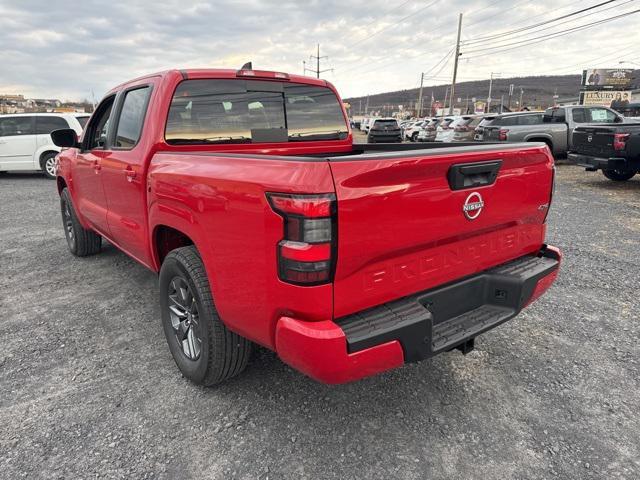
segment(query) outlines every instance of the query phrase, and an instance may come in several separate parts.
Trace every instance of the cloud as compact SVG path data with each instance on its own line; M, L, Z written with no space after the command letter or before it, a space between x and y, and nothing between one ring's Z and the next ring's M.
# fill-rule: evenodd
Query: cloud
M138 1L0 0L0 66L0 92L23 93L30 96L75 99L89 98L93 90L98 97L112 87L135 76L170 68L205 67L238 67L250 59L257 68L301 73L303 59L309 62L317 43L321 43L321 54L330 57L322 60L321 69L335 68L324 74L346 96L416 87L421 72L427 71L450 50L454 42L458 12L465 12L462 39L466 41L542 21L582 8L582 3L572 0L531 2L503 0L438 0L430 7L424 8L434 0L417 0L391 3L385 0L350 2L334 0L314 0L302 2L290 0L224 0L191 2L187 0ZM577 73L585 66L615 66L620 59L634 60L633 49L640 39L634 15L595 28L550 41L489 56L462 55L460 67L460 80L486 78L491 71L501 71L506 76L552 73ZM633 9L623 1L614 9L541 32L545 34ZM451 73L451 61L431 72L426 84L445 84Z

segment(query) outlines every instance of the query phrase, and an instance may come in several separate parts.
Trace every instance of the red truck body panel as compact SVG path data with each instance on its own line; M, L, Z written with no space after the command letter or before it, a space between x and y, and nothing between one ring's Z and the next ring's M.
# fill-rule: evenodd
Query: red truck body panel
M159 240L164 231L176 232L193 242L203 260L220 318L230 330L278 352L283 360L313 378L329 383L343 383L399 366L405 361L406 350L396 339L353 352L339 319L473 275L525 255L535 255L543 246L553 173L553 159L544 145L421 149L380 152L359 150L353 146L351 130L344 139L272 143L177 145L165 142L165 128L175 88L186 79L238 79L236 70L175 70L136 79L113 89L105 98L114 95L117 106L124 92L147 85L151 89L140 139L132 149L64 150L59 157L59 188L68 187L82 226L96 231L148 268L158 272L167 246ZM289 283L279 278L279 246L286 223L270 204L266 194L334 194L337 203L333 277L326 283L306 287ZM497 161L502 163L496 180L489 185L452 190L447 174L453 165ZM286 77L260 77L260 81L289 82L327 87L340 99L333 86L322 80L291 75ZM483 199L483 213L470 221L462 211L473 191ZM550 275L537 281L533 295L527 290L525 301L538 297L553 283Z
M437 286L535 251L544 243L546 210L540 207L548 204L553 164L545 147L498 151L440 155L417 152L392 161L385 159L377 161L375 155L368 159L331 162L338 197L339 259L335 281L334 316L339 317L409 294ZM497 160L503 161L495 184L477 188L452 191L447 180L447 173L453 164ZM466 219L461 208L471 192L480 192L485 204L484 211L473 221Z

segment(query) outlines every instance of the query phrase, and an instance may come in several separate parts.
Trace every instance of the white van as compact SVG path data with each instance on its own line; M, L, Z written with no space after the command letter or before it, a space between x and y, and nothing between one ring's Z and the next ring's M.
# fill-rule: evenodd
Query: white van
M54 130L72 128L80 135L90 115L82 113L30 113L28 114L18 114L0 115L0 172L17 171L41 170L49 178L55 178L55 156L60 152L60 148L54 145L49 134Z

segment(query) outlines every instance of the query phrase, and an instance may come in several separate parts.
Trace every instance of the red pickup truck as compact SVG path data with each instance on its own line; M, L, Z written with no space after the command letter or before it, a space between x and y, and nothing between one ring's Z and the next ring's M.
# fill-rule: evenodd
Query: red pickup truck
M543 243L554 178L553 158L545 144L354 144L346 113L334 86L322 80L274 72L243 69L169 71L139 78L112 89L99 104L79 140L71 129L53 132L55 142L66 149L58 156L57 177L65 235L72 255L85 256L100 252L102 237L151 270L158 272L162 321L169 348L181 372L195 383L211 385L238 374L246 366L253 342L274 350L285 363L326 384L347 382L456 349L470 352L478 335L510 319L549 288L559 272L560 251Z

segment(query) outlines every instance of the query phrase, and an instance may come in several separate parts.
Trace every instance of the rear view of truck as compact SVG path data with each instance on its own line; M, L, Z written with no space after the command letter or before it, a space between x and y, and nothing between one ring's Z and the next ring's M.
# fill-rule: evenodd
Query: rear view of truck
M289 317L279 319L276 336L276 347L281 358L296 368L321 381L338 384L409 362L418 361L455 348L468 352L473 348L476 336L512 318L547 289L556 278L560 262L559 251L544 244L547 216L551 200L554 170L552 157L546 147L516 144L508 146L453 147L390 153L364 150L360 155L329 158L335 189L336 202L333 220L337 226L337 246L332 252L333 321L315 323Z
M543 244L554 176L553 158L545 144L353 144L345 110L334 88L325 81L275 72L242 69L170 71L137 79L114 89L98 106L81 144L72 130L54 132L60 147L69 147L59 157L61 209L69 251L78 257L99 253L102 237L159 274L159 295L162 323L170 352L183 375L198 384L213 385L239 374L247 365L253 342L274 350L285 363L326 384L347 382L457 348L470 352L478 335L514 317L551 285L559 269L560 252ZM139 99L141 125L131 150L123 149L110 114L130 107L128 94ZM98 142L105 127L108 153L103 159L90 152L104 153Z
M615 181L625 181L630 179L640 171L640 124L629 124L589 125L577 127L573 132L573 150L569 156L574 162L590 171L602 170L603 174L609 179Z

